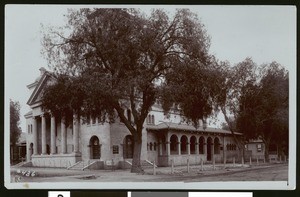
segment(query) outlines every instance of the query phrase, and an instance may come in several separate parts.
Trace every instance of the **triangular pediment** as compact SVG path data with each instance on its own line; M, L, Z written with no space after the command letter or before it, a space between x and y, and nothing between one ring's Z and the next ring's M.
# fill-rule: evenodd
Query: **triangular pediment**
M27 103L30 106L39 103L41 100L42 95L44 87L53 80L53 78L49 72L45 72L41 77L38 82L31 95Z

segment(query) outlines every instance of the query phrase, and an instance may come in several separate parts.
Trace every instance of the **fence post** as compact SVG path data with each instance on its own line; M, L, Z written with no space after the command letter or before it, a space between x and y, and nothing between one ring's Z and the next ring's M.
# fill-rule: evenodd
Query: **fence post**
M203 159L201 157L201 171L203 171Z
M190 172L189 165L189 159L187 159L187 172L189 173Z
M233 167L235 167L235 157L233 157Z
M256 157L257 165L259 165L259 162L258 157Z
M244 167L244 157L242 155L242 167Z
M224 166L223 166L225 170L226 166L226 158L224 156L224 163L223 161Z
M263 159L263 163L266 163L266 160L264 155Z
M156 171L155 160L153 162L153 175L156 175Z
M288 162L287 161L286 155L284 155L284 163Z
M173 175L174 171L174 163L172 158L171 163L171 172Z
M282 161L281 156L280 154L279 158L280 164Z
M249 161L251 167L252 164L252 160L251 155L249 159L251 159Z
M213 157L213 170L215 170L215 157Z

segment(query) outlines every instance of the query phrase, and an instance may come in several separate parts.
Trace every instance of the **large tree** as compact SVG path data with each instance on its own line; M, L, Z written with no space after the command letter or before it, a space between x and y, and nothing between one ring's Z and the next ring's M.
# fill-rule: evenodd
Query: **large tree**
M237 120L237 128L244 133L245 139L254 139L261 138L265 145L265 157L267 161L269 158L269 147L271 143L277 144L280 151L284 151L280 149L288 144L288 92L289 85L288 80L288 73L282 66L275 62L270 64L264 65L261 71L257 82L248 84L242 89Z
M70 103L74 102L78 113L102 116L104 121L109 116L113 120L115 113L128 129L133 136L134 144L132 172L138 172L142 171L140 162L143 124L152 106L161 95L159 91L164 90L166 74L179 68L195 65L199 68L206 67L209 62L208 50L210 43L208 35L196 15L185 9L178 9L173 17L169 17L163 10L157 9L153 10L149 16L134 9L82 9L78 10L71 10L67 16L68 20L66 27L59 29L51 29L44 34L44 52L58 79L63 75L68 77L70 81L78 81L75 86L83 94L71 100L67 97L67 103L60 103L51 97L51 93L45 93L43 109L63 113L75 107ZM126 109L130 109L133 116L132 120L123 114ZM45 91L52 92L50 86ZM52 99L56 104L46 101ZM69 84L66 80L62 84ZM55 88L52 89L55 93Z
M16 101L10 100L10 142L12 146L15 146L18 141L19 137L21 133L20 122L20 105L18 101Z
M219 99L217 100L218 106L224 117L229 129L233 135L236 143L240 152L240 157L244 157L244 138L239 140L235 134L237 132L243 133L242 130L238 130L236 123L237 118L239 114L240 105L242 93L244 89L248 90L248 86L256 82L257 78L257 65L253 62L251 58L246 58L245 60L231 67L228 62L219 63L222 64L223 75L221 77L224 81L221 88L220 95Z

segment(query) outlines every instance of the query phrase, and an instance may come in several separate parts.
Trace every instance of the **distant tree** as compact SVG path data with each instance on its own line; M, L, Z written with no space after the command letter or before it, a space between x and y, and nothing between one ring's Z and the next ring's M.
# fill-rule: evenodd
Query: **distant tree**
M254 139L261 138L265 145L265 157L267 161L269 158L269 147L271 143L277 144L281 152L283 152L282 148L287 146L288 142L288 91L289 86L288 77L288 73L282 66L275 62L264 66L260 74L259 81L255 84L249 84L243 88L240 101L237 122L237 126L238 130L243 131L245 138L250 139Z
M10 100L10 144L13 146L15 146L19 139L21 133L21 129L19 125L20 125L20 105L18 101L16 101Z
M244 144L245 142L243 137L238 139L235 133L238 132L244 133L236 127L236 121L239 114L239 110L240 106L242 92L248 85L256 82L257 78L257 65L253 62L251 58L246 58L245 60L231 67L228 62L220 62L218 67L219 71L219 75L215 76L221 83L215 83L219 88L219 95L215 97L215 101L218 108L224 116L224 118L227 124L228 128L231 132L239 150L240 150L240 156L244 157L243 156L244 152Z
M71 104L76 103L77 113L101 115L103 120L114 119L115 113L128 129L132 135L134 148L133 155L132 172L138 172L142 171L140 160L141 154L142 134L143 124L152 106L161 95L160 91L168 84L165 80L168 73L186 66L196 65L200 68L206 66L209 58L208 49L210 44L208 35L196 15L185 9L178 9L172 19L162 10L154 9L149 17L134 9L81 9L71 11L68 15L68 23L65 28L55 30L51 29L43 35L44 53L49 63L54 69L56 77L59 82L62 75L68 75L68 80L62 81L63 86L59 90L55 90L55 85L46 89L43 105L45 110L56 111L61 114L75 107ZM69 90L68 81L78 81L75 86L83 95L68 98L60 103L60 98L52 98L51 91L58 92L52 96L62 94L63 99L66 93L78 91ZM132 113L133 119L127 117L124 113L128 108Z

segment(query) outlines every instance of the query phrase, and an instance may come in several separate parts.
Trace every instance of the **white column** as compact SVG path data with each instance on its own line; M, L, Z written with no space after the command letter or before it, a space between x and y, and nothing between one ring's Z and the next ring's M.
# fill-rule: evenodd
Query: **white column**
M198 155L199 155L199 145L198 140L195 144L195 154Z
M38 144L37 133L37 118L35 117L33 117L33 125L32 123L33 127L33 155L37 155L38 153L38 146L37 142Z
M56 127L55 118L53 114L51 116L51 154L55 154L56 152Z
M66 130L65 117L62 117L61 120L61 153L64 154L67 152L66 146L67 144L66 134Z
M166 143L166 155L169 156L170 154L170 142L168 140Z
M74 116L73 121L74 119L74 124L73 137L74 153L78 153L79 151L79 130L80 122L80 118L75 112Z
M187 147L187 154L190 155L190 142L187 142L186 149Z
M177 142L178 155L181 155L181 142Z
M211 144L211 149L212 159L214 159L214 143Z
M42 124L42 155L48 154L47 153L46 138L46 118L44 113L42 116L41 114Z
M163 143L160 139L159 144L159 155L160 157L163 153L163 149L162 151L163 147L163 144L161 143Z

